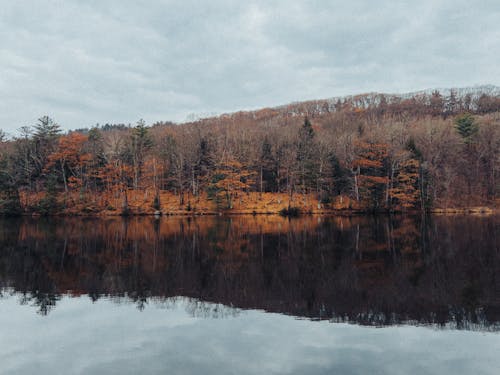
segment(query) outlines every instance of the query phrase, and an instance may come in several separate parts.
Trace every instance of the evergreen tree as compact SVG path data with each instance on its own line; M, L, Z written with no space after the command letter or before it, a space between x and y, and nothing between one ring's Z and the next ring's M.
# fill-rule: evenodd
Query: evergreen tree
M259 187L260 191L272 192L276 191L277 187L277 183L276 179L277 175L276 170L276 162L275 162L272 150L272 146L267 137L266 137L262 144L260 158L259 162L260 174L260 185Z
M297 157L296 155L298 170L298 174L302 188L303 193L306 193L308 188L315 186L315 182L318 175L317 169L318 165L316 155L315 133L311 123L307 117L306 117L302 126L299 131L297 146Z
M0 160L0 215L12 216L13 215L18 215L22 212L19 194L16 184L9 170L7 161L5 157L1 157Z
M470 144L473 138L478 131L478 126L473 116L468 113L466 113L459 116L455 119L455 128L458 133L463 139L466 144Z
M50 173L47 177L45 187L45 197L38 202L36 209L40 214L45 215L51 215L55 213L60 209L59 204L57 200L57 177L55 173Z
M96 190L98 186L102 186L104 182L103 181L103 176L100 175L100 170L106 165L107 161L104 149L105 148L102 132L96 127L94 127L89 130L87 144L84 150L91 155L92 160L89 166L90 172L89 174L90 184L93 189Z
M199 142L196 161L195 160L192 176L192 183L193 195L199 195L200 189L203 185L208 183L210 173L213 169L214 165L213 156L213 152L210 145L209 141L206 137L202 137Z
M48 156L55 150L57 144L57 140L61 132L60 126L52 119L48 116L43 116L38 119L38 123L34 127L33 142L34 140L34 152L32 156L35 165L34 172L35 175L39 175L43 173Z
M44 142L49 142L55 140L60 135L61 131L60 126L56 123L50 117L46 115L38 119L38 123L34 127L34 138L39 141Z
M342 167L337 157L332 153L329 158L330 163L333 176L333 191L334 195L348 194L352 187L352 183L351 179L350 172L347 168Z

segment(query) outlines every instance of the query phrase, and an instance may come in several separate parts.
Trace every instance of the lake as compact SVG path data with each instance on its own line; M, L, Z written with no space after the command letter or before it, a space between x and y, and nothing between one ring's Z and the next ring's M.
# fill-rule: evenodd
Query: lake
M275 216L90 218L40 218L0 219L0 374L13 374L341 374L499 374L500 365L500 218L467 216L380 216L352 217L308 216L291 220Z

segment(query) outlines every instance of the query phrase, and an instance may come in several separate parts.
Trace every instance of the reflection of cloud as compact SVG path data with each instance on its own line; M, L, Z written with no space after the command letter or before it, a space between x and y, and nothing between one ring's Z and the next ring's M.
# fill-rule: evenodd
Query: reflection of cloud
M116 305L103 299L92 305L87 298L62 298L59 307L46 317L40 317L24 306L19 306L14 297L2 301L0 320L2 327L2 339L0 343L0 358L3 374L30 373L101 374L145 374L176 373L259 374L265 373L308 374L400 374L411 373L442 374L494 374L500 364L497 354L500 349L498 334L457 331L440 331L416 327L394 327L381 329L294 319L286 316L250 311L235 318L221 320L194 318L186 312L188 300L178 299L174 307L166 309L150 307L140 312L132 304Z
M418 2L366 1L263 1L234 2L225 0L207 2L189 1L149 1L147 7L135 1L82 2L73 0L62 2L54 0L41 3L20 1L3 4L0 16L0 68L3 73L0 77L0 120L4 129L11 130L34 122L37 117L48 112L66 127L90 126L98 122L132 122L142 117L151 122L158 120L184 120L189 113L217 112L281 104L292 101L379 90L392 92L411 91L420 88L468 85L487 82L500 75L499 65L490 62L498 60L500 29L498 22L500 7L497 1L483 1L479 7L465 1L427 0Z

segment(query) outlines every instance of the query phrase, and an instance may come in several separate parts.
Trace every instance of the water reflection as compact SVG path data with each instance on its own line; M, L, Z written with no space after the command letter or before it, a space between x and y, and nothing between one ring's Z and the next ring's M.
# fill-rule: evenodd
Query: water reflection
M381 326L404 323L427 324L465 329L499 330L500 314L500 250L499 219L495 217L441 217L423 218L375 216L371 217L308 217L292 220L271 216L267 217L231 217L98 219L38 219L4 220L0 222L0 283L4 294L17 294L22 304L36 305L40 314L48 314L64 295L78 296L87 295L94 301L104 297L128 301L142 310L149 304L162 303L175 296L185 296L197 301L201 312L206 301L242 309L260 309L307 318Z
M298 374L415 374L494 375L498 374L500 342L498 333L433 329L409 326L393 326L382 329L348 324L332 324L327 321L298 320L293 317L253 310L246 310L237 315L216 315L214 320L210 314L192 318L191 309L197 302L187 298L168 299L163 303L154 303L141 311L119 299L102 298L93 304L89 299L63 296L51 313L43 317L18 304L14 297L2 301L0 320L2 331L0 343L1 375L28 374L121 374ZM222 306L218 308L204 301L203 306L210 311L233 309Z

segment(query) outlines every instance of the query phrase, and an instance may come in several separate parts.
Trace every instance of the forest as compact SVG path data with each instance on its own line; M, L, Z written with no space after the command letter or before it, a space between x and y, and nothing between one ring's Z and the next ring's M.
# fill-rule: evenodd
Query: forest
M452 90L444 96L438 91L407 96L376 94L357 95L336 100L318 100L253 111L239 112L178 124L163 122L148 125L141 119L135 124L107 124L66 132L50 116L42 116L35 125L20 128L17 136L9 137L0 130L0 215L36 214L41 215L90 214L95 215L249 213L281 213L285 214L338 212L403 212L447 210L475 207L492 210L498 207L500 187L500 96L486 93L461 94Z

